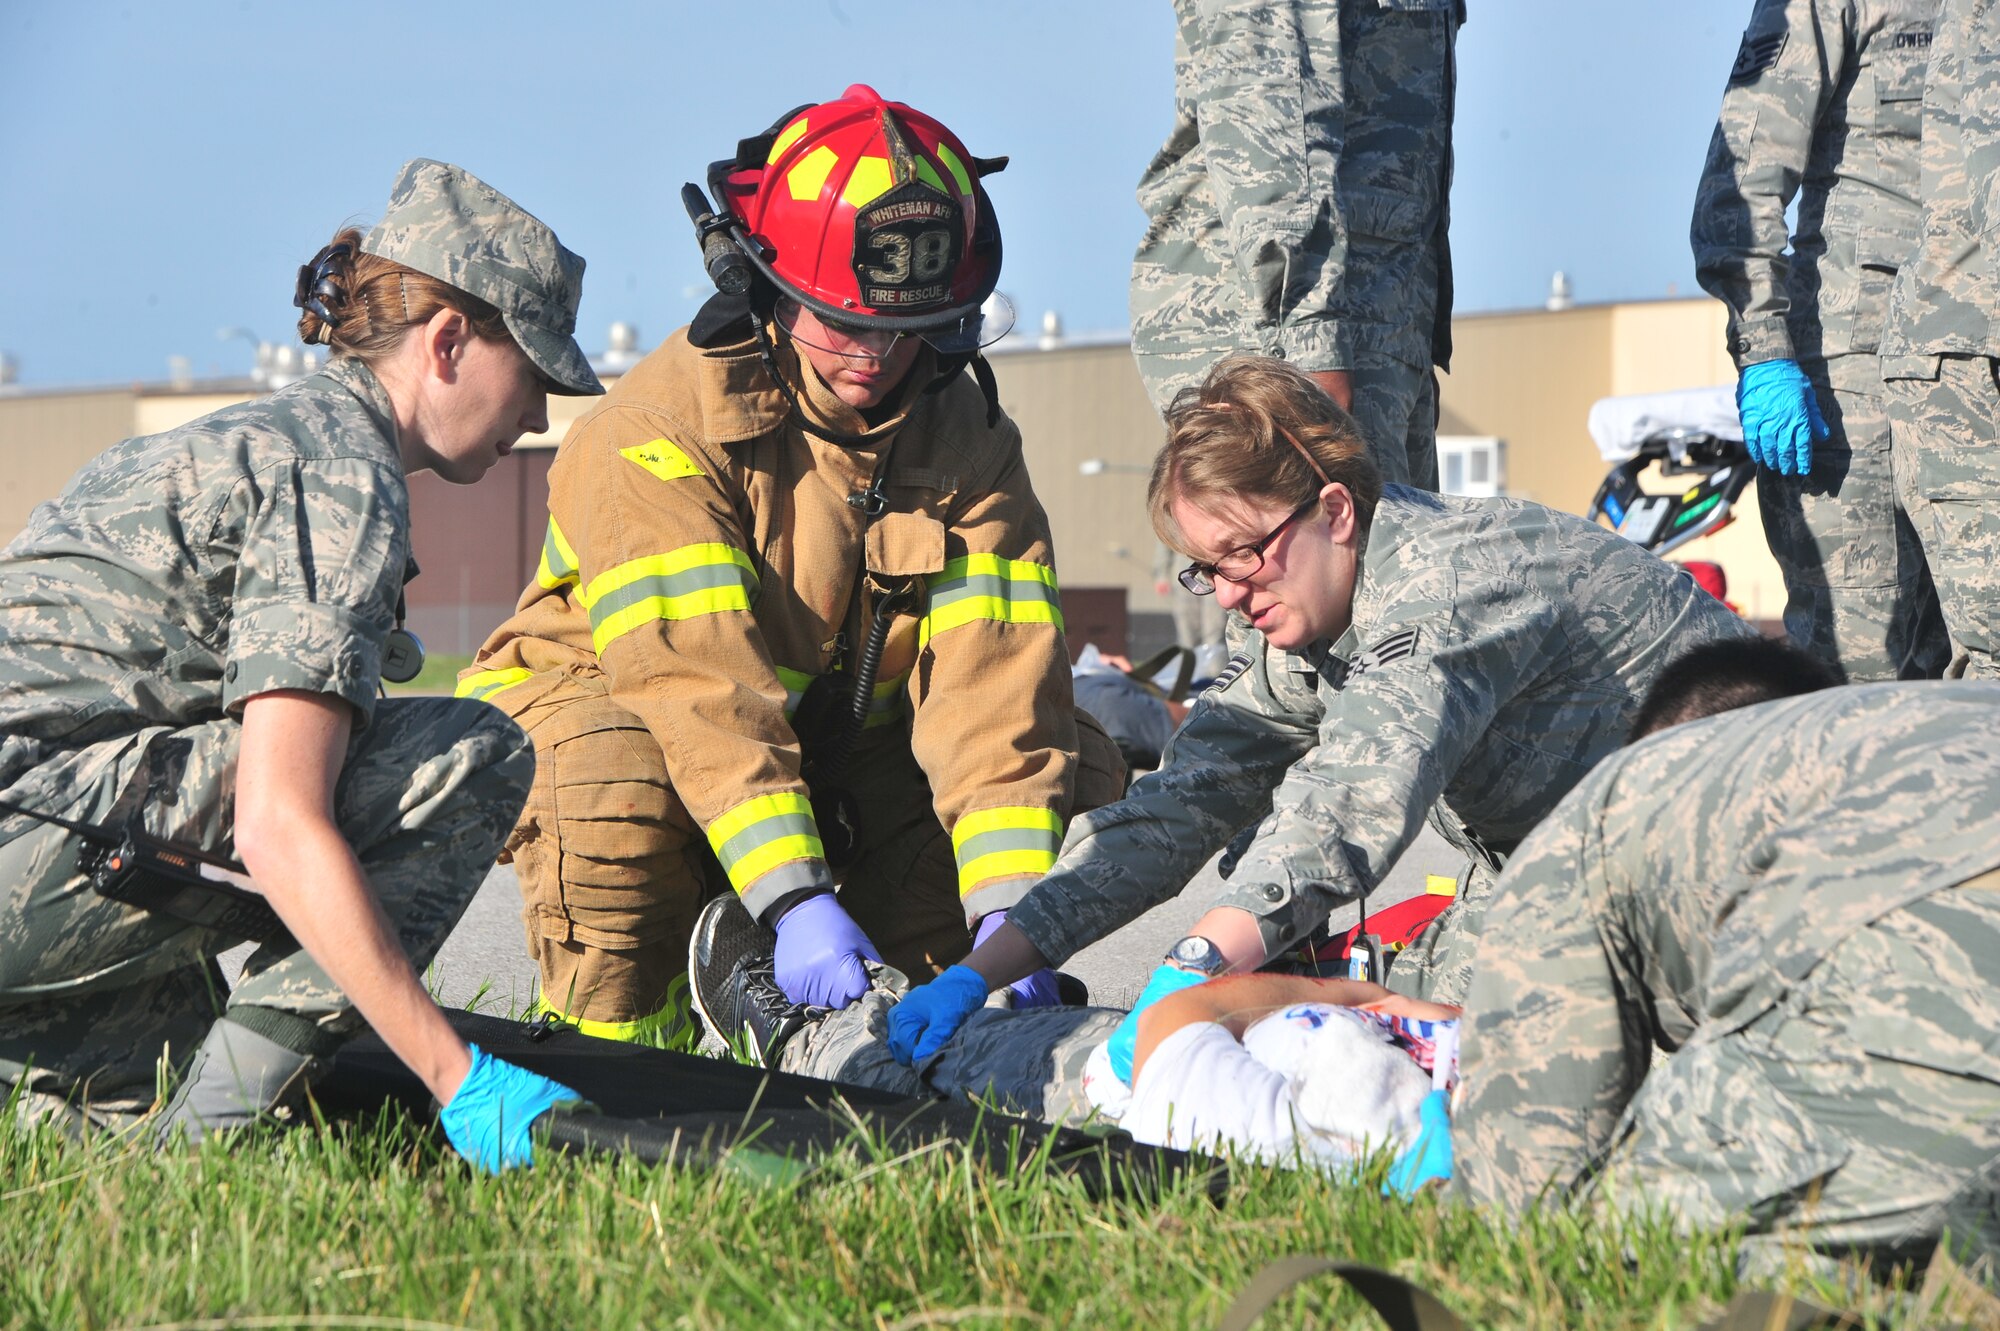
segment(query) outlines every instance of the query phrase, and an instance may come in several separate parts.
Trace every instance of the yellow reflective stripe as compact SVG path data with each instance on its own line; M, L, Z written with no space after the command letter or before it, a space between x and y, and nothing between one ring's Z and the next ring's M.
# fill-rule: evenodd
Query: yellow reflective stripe
M788 720L792 718L806 691L816 677L810 673L791 669L783 666L774 666L777 676L786 693L785 714Z
M767 158L767 165L775 164L779 157L809 129L809 122L807 116L800 116L782 131L774 140Z
M608 1022L577 1018L565 1013L539 996L527 1014L530 1019L546 1014L555 1020L592 1037L633 1043L659 1031L680 1025L687 1020L686 1011L678 999L672 998L656 1013L630 1021Z
M808 797L800 792L781 792L752 798L728 811L709 825L706 836L738 893L746 892L761 876L782 864L797 860L824 860L824 846L817 832Z
M551 516L548 526L536 576L536 582L546 590L552 590L575 581L579 565L578 557Z
M1005 806L974 811L959 819L952 831L954 855L959 865L959 885L962 896L997 878L1045 874L1054 866L1061 842L1062 820L1053 810L1032 806Z
M961 895L965 895L991 881L1002 878L1046 874L1054 867L1057 857L1056 851L1018 850L998 852L980 857L962 866L959 872L959 887Z
M500 692L531 677L535 672L525 667L480 672L460 680L455 688L454 697L488 700Z
M825 853L822 840L816 835L799 834L776 839L738 858L729 868L731 884L739 894L746 891L767 872L787 862L806 859L823 860Z
M973 185L966 167L948 146L941 142L937 146L937 155L951 173L959 189L960 194L968 197L973 194Z
M1006 623L1049 623L1060 629L1063 624L1054 569L1034 562L1010 560L994 554L975 554L948 561L943 570L929 579L927 611L920 623L919 648L937 635L980 619Z
M956 854L972 838L993 832L1007 832L1029 829L1041 830L1052 834L1059 840L1063 827L1061 818L1052 810L1033 806L1001 806L974 811L960 818L953 828L953 847Z
M901 718L901 692L908 678L909 672L905 671L892 679L878 684L873 689L869 715L864 724L864 729L893 724Z
M601 654L614 639L646 623L686 619L706 614L748 609L757 581L748 554L724 543L712 542L686 546L667 553L628 561L597 576L578 596L591 621L594 648Z

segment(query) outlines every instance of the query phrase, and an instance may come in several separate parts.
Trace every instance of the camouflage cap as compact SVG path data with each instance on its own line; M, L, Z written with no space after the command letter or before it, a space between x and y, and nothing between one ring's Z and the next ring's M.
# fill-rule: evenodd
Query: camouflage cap
M555 391L572 395L599 394L605 391L573 337L585 260L563 246L549 227L461 167L417 157L403 166L381 219L363 240L362 250L432 276L496 307L522 350L555 385Z

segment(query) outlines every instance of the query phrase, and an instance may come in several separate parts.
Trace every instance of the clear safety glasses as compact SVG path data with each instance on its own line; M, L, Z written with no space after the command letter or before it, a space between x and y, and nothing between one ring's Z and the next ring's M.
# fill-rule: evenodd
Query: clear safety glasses
M979 311L946 328L910 334L861 328L814 314L790 299L778 301L775 320L789 338L823 352L856 361L879 361L888 358L906 337L919 338L944 355L965 355L992 344L1012 330L1016 312L1005 296L995 293L988 297Z

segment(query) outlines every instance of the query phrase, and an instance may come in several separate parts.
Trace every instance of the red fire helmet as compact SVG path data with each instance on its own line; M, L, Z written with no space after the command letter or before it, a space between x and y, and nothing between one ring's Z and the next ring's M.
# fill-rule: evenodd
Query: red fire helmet
M742 142L736 160L711 168L711 188L752 244L744 247L751 262L780 292L823 318L851 327L923 334L934 343L962 340L971 350L1006 331L982 327L981 306L994 291L1001 267L1000 232L980 177L1003 169L1006 159L975 159L949 129L929 116L856 83L837 100L799 109L773 127L772 133Z

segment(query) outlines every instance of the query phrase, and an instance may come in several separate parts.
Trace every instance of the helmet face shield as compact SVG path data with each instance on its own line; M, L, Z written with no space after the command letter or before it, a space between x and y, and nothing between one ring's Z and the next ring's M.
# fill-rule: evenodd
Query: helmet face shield
M876 327L862 327L816 311L802 320L805 308L789 297L778 300L774 320L790 339L819 351L857 361L886 360L904 338L920 338L943 356L968 355L994 343L1011 331L1015 321L1015 310L1006 297L994 292L979 310L947 327L920 332L906 332L881 326L887 320L876 320Z
M985 345L980 308L998 280L1001 256L998 225L978 176L1001 165L973 158L947 127L922 113L856 84L837 100L802 109L759 139L745 140L736 161L718 165L710 180L752 265L786 297L822 318L854 329L936 335L957 347Z

